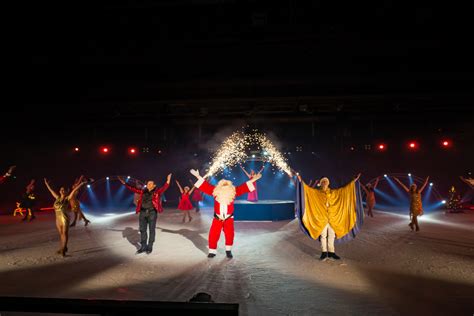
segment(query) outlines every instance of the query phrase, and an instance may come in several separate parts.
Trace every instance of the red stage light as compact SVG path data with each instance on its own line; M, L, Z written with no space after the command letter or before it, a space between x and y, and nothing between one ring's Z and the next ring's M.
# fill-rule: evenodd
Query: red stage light
M411 149L415 149L417 147L417 143L415 142L410 142L409 145L410 150Z
M134 148L130 148L129 151L130 154L135 154L136 153L136 149Z
M78 152L79 150L78 146L77 148L76 146L74 149L75 152Z
M379 150L385 150L386 149L386 145L384 144L379 144L378 147Z
M107 147L102 147L101 151L104 153L108 153L109 152L109 148Z
M450 144L451 143L447 140L444 140L442 143L442 144L444 147L448 147Z

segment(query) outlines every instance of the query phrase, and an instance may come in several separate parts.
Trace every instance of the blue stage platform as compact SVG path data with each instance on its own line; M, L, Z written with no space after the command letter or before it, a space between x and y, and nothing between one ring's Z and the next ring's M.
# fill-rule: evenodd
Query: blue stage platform
M295 202L288 200L261 200L257 202L251 202L244 200L236 200L234 203L234 221L269 221L290 220L295 218Z

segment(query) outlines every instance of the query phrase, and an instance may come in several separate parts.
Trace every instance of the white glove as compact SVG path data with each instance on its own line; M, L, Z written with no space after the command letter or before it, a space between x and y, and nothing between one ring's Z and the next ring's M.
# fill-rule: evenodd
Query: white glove
M195 177L199 179L200 178L202 178L200 175L198 170L196 169L191 169L190 172L191 174L195 176Z

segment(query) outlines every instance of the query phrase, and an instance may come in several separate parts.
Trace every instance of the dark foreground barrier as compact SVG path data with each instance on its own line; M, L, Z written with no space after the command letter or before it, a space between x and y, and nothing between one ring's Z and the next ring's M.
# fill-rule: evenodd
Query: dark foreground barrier
M40 298L35 297L31 298L21 297L0 297L0 314L7 312L21 312L54 313L77 314L105 315L109 316L116 315L184 315L238 315L238 304L233 304L206 302L202 301L199 296L195 296L190 302L171 302L149 301L139 301L80 299Z

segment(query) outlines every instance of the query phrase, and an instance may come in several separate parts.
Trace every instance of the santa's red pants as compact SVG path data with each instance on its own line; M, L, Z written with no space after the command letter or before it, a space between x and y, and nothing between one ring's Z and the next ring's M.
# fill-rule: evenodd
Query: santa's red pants
M234 219L230 218L224 221L221 221L215 218L214 218L210 228L208 240L209 246L209 253L215 253L217 248L218 241L220 237L222 229L224 230L226 250L231 250L233 244L234 236Z

